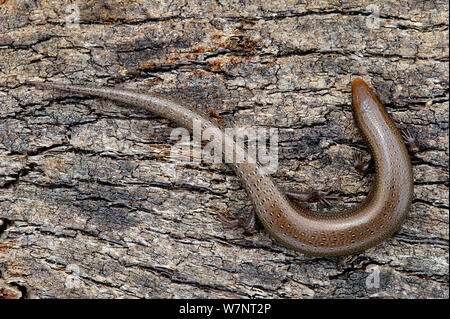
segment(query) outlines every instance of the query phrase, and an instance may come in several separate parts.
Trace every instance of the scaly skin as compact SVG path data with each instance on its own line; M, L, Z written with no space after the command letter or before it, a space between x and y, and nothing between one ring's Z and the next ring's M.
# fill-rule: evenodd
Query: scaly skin
M355 79L352 84L353 106L356 121L368 144L375 162L375 180L372 188L365 201L355 208L337 213L321 214L293 205L269 175L259 165L256 160L251 158L241 163L230 164L246 189L254 205L257 215L267 231L281 244L309 255L334 256L358 253L377 244L391 235L400 227L410 208L413 192L413 177L409 157L401 136L381 104L362 79ZM54 89L113 100L150 111L192 131L194 120L201 124L202 130L209 129L215 130L217 139L233 143L231 138L225 134L216 121L205 116L191 108L157 95L136 93L128 90L29 81L28 84L43 88ZM236 153L247 151L243 148L237 147Z

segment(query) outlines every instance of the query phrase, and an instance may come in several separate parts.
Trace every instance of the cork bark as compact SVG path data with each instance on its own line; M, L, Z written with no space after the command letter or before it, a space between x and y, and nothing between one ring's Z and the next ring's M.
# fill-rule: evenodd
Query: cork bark
M448 1L202 1L74 1L7 1L0 1L0 296L4 298L389 298L448 298L448 155ZM366 146L352 118L350 83L355 77L362 77L374 90L400 128L407 128L419 138L421 151L412 158L415 182L414 202L406 222L395 235L379 245L360 254L344 258L310 257L278 245L263 228L249 236L240 229L226 229L218 218L218 213L245 218L253 209L248 196L231 169L224 164L182 163L170 159L172 124L165 119L112 102L48 90L38 90L24 84L25 80L61 81L67 83L107 85L165 94L221 119L224 125L277 129L279 136L279 169L272 175L284 190L332 190L338 198L330 209L314 203L308 205L317 210L340 210L362 201L370 188L373 175L360 176L352 166L352 155L359 151L369 158Z

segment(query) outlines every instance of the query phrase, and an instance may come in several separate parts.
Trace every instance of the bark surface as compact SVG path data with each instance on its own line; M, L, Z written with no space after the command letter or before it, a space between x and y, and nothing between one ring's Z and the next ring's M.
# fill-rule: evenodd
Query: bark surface
M167 1L76 1L12 1L0 1L0 296L4 298L330 298L448 298L449 138L448 121L448 1ZM236 176L225 164L181 163L170 159L172 125L167 120L111 102L48 90L37 90L24 84L25 80L61 81L70 83L106 85L162 93L220 118L224 125L279 130L279 168L273 176L285 190L331 190L339 197L330 209L311 203L317 210L341 209L357 204L368 194L372 175L360 176L352 166L352 154L362 151L369 158L366 146L354 122L351 110L351 80L361 76L374 90L400 128L407 128L418 137L422 149L413 159L415 190L413 205L405 224L393 237L359 255L343 258L318 258L306 256L276 244L262 228L249 237L239 229L225 229L218 218L218 213L245 218L254 208Z

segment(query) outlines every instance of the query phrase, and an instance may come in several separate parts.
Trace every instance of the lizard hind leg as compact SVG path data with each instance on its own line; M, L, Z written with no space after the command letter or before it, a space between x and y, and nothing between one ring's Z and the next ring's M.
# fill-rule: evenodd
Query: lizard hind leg
M257 225L256 221L257 221L256 215L254 210L253 209L250 215L247 219L248 220L242 220L238 218L231 218L225 217L223 213L219 213L218 215L223 224L226 228L241 228L244 230L244 234L246 234L250 235L257 229Z
M334 200L339 198L339 197L330 195L331 191L312 190L314 191L311 191L306 193L302 193L293 191L285 192L286 196L287 196L291 199L299 203L314 202L318 202L325 206L331 206L331 204L330 200Z

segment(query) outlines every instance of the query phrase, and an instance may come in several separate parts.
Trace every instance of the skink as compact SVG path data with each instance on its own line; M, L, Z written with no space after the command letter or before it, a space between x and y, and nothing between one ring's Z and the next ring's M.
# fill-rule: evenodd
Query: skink
M362 79L355 79L352 84L353 108L356 121L368 144L375 163L375 179L368 197L356 208L335 213L319 214L305 208L292 204L275 182L255 160L248 160L230 165L238 176L249 195L259 219L269 233L281 244L309 255L334 256L354 254L374 246L393 234L401 225L410 209L413 193L413 175L408 153L399 132L378 99ZM216 121L187 106L158 95L138 93L121 89L28 81L28 84L43 88L54 89L112 100L150 111L192 131L194 122L200 123L202 129L213 129L221 140L229 139ZM246 152L245 148L238 148L237 152Z

